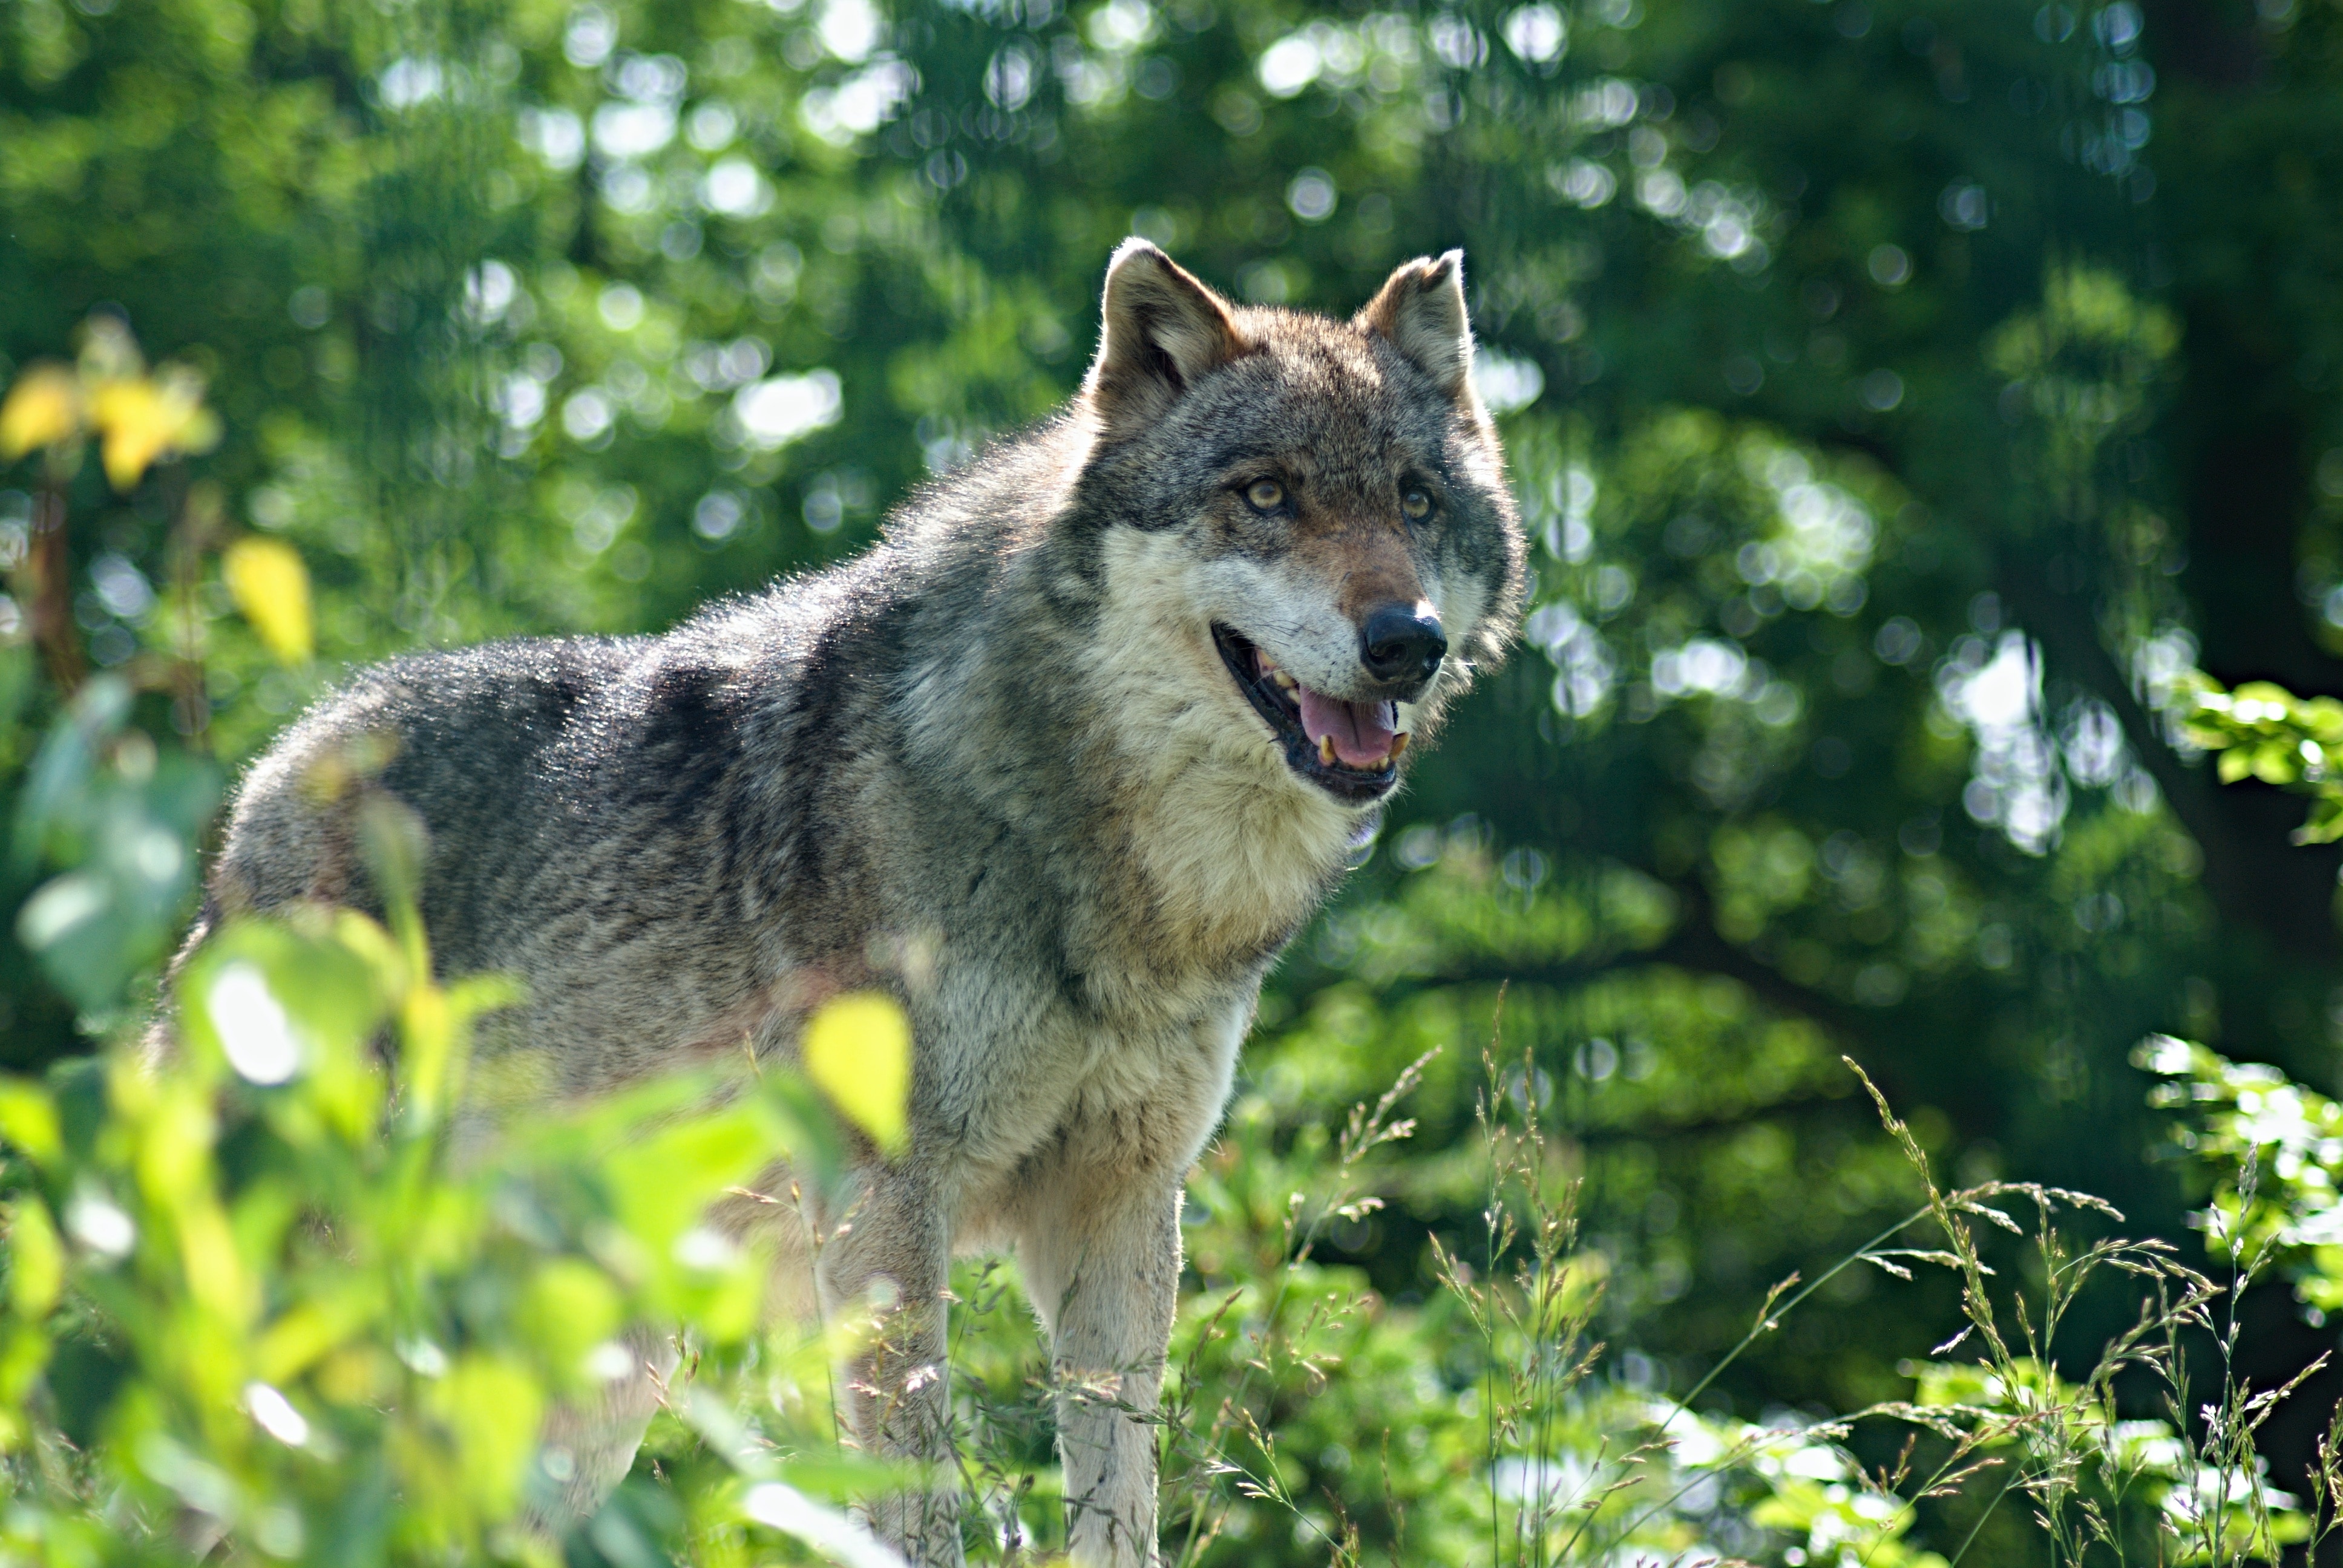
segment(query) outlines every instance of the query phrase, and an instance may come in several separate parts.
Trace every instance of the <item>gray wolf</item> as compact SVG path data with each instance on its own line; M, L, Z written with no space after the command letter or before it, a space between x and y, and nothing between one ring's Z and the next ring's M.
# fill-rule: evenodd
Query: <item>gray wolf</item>
M1091 1564L1153 1563L1157 1506L1154 1411L1180 1278L1182 1182L1221 1114L1266 970L1332 887L1443 712L1513 635L1524 550L1495 432L1475 393L1460 253L1407 263L1351 321L1232 305L1137 238L1111 258L1096 359L1067 407L907 500L867 554L835 569L709 608L662 637L521 641L403 658L364 672L296 723L243 780L199 926L312 900L376 906L349 802L305 784L364 744L388 757L373 785L409 806L428 833L418 898L442 969L518 976L526 999L498 1020L483 1048L534 1053L549 1092L580 1093L741 1046L786 1062L813 996L880 987L908 1010L915 1037L908 1151L864 1157L849 1225L805 1261L820 1302L891 1299L887 1335L852 1378L848 1418L869 1450L935 1460L946 1453L944 1286L956 1250L1012 1248L1068 1389L1058 1412L1074 1559ZM568 1506L588 1512L624 1473L654 1398L651 1368L573 1422L580 1442ZM875 1503L873 1523L916 1563L960 1561L957 1502L941 1493Z

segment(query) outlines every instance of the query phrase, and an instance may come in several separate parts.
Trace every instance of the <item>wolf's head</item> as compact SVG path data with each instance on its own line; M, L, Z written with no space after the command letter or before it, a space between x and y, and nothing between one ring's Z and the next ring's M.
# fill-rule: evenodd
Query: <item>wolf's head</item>
M1143 621L1163 669L1208 681L1192 711L1281 756L1293 785L1355 809L1377 802L1396 784L1403 753L1512 635L1521 590L1523 545L1495 433L1470 380L1473 348L1458 252L1403 264L1351 321L1230 304L1143 240L1131 238L1116 251L1106 279L1101 346L1076 408L1096 427L1075 509L1107 525L1111 610Z

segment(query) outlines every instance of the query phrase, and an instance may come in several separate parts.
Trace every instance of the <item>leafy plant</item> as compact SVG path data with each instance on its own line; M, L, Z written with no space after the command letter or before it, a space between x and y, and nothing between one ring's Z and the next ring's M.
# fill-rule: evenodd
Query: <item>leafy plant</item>
M2297 844L2328 843L2343 838L2343 701L2326 696L2303 699L2269 681L2247 682L2231 692L2201 677L2175 695L2184 731L2197 745L2215 753L2217 771L2223 784L2250 778L2311 796L2311 814L2292 837Z
M555 1560L556 1543L531 1523L584 1457L540 1437L557 1402L588 1402L646 1360L664 1377L669 1331L707 1376L662 1390L668 1406L700 1433L722 1472L668 1494L667 1533L746 1546L788 1535L830 1542L845 1562L879 1560L847 1523L805 1496L883 1482L884 1471L840 1459L821 1406L784 1446L729 1396L755 1376L822 1385L842 1340L766 1331L764 1249L711 1228L708 1211L729 1191L749 1191L784 1152L802 1182L837 1181L838 1142L820 1098L793 1074L679 1076L571 1110L499 1120L487 1108L525 1091L528 1063L471 1059L469 1022L510 997L493 978L437 984L411 912L384 927L348 910L314 909L286 921L231 924L185 967L167 1060L126 1045L59 1069L47 1082L0 1081L0 1134L6 1138L7 1317L0 1365L0 1446L15 1502L0 1526L0 1556L39 1563L285 1560L337 1563ZM862 1029L865 1053L885 1053L884 1030ZM625 1504L603 1531L625 1533Z
M210 447L222 434L216 416L205 405L203 377L183 364L150 368L118 317L99 312L84 324L82 353L72 366L39 362L24 369L0 400L0 465L39 452L41 481L35 518L13 578L62 709L33 759L17 795L5 869L11 881L33 882L45 868L61 871L34 890L16 915L16 935L96 1030L116 1023L133 980L149 970L177 933L196 878L193 847L219 799L220 771L206 752L203 634L196 601L205 550L218 541L217 487L199 485L182 494L174 548L178 578L169 652L88 678L71 605L68 493L92 441L98 445L106 480L116 492L132 492L156 466ZM298 553L280 540L248 536L228 545L220 563L228 594L282 661L306 664L313 648L308 578ZM157 740L131 719L140 688L169 692L189 745Z

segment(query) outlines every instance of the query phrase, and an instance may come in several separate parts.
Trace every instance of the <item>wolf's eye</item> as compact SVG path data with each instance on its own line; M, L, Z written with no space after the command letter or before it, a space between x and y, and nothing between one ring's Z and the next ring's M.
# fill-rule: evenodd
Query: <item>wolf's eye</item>
M1249 504L1258 510L1264 512L1272 511L1282 505L1285 498L1285 488L1274 480L1263 478L1254 481L1246 487L1245 495Z
M1410 487L1403 491L1401 499L1403 512L1412 520L1420 521L1428 517L1432 509L1432 503L1428 495L1421 487Z

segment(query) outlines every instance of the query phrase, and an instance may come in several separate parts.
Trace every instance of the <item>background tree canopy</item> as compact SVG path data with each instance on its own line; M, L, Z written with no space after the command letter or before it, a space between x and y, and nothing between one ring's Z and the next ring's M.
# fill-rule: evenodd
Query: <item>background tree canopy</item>
M1348 312L1398 260L1457 245L1535 551L1526 641L1424 762L1336 906L1278 970L1235 1111L1306 1157L1343 1107L1439 1044L1382 1212L1337 1224L1320 1251L1403 1308L1433 1291L1428 1243L1479 1226L1479 1186L1460 1167L1493 1013L1578 1172L1585 1239L1610 1272L1600 1328L1632 1385L1681 1394L1739 1339L1771 1281L1839 1258L1913 1202L1913 1180L1839 1057L1863 1063L1945 1171L2088 1188L2198 1256L2134 1042L2168 1030L2333 1090L2343 1021L2336 848L2288 843L2303 806L2262 782L2220 786L2173 705L2192 674L2343 695L2343 6L2331 0L1770 0L1317 7L1229 0L1011 0L879 7L870 0L0 0L0 383L126 325L146 353L204 377L219 442L116 495L96 462L45 489L41 458L0 472L0 785L15 800L0 963L0 1056L20 1070L81 1050L137 1006L28 900L63 867L106 863L114 951L151 965L185 918L193 867L170 848L204 821L224 778L341 670L402 648L520 632L659 629L703 601L852 553L906 489L1067 397L1090 353L1104 256L1135 232L1243 298ZM1953 1286L1847 1271L1712 1391L1743 1414L1897 1398L1955 1312ZM127 676L148 748L65 809L34 759L61 712L60 659ZM239 538L291 544L316 584L315 659L279 659L206 553ZM2282 1285L2247 1299L2244 1368L2265 1384L2333 1342ZM2281 1474L2302 1466L2333 1387L2264 1432ZM2068 1327L2086 1362L2128 1308L2113 1301ZM42 561L65 562L66 624L41 627ZM1199 1290L1231 1265L1203 1242L1191 1261Z

